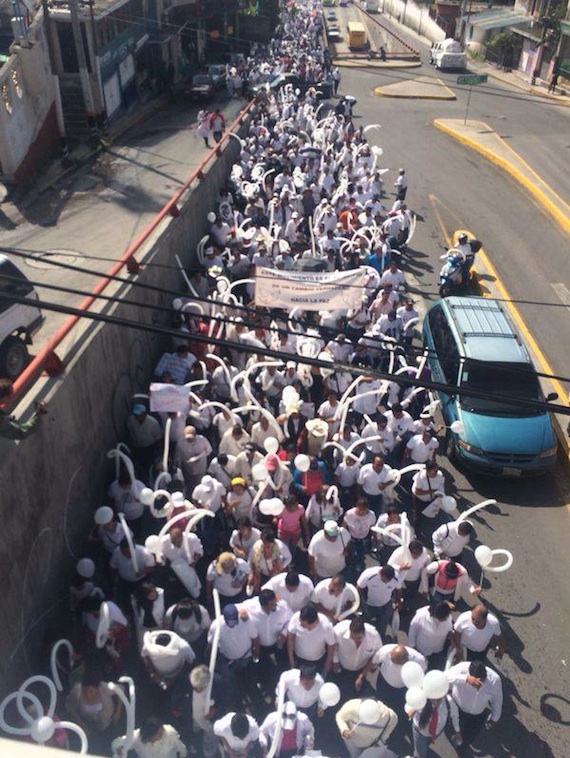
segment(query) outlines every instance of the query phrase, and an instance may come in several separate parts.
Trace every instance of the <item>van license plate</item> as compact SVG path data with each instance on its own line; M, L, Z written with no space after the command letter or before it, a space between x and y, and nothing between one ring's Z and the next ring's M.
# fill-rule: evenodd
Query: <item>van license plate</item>
M521 475L522 471L521 469L517 468L507 467L503 467L502 472L503 475L517 477Z

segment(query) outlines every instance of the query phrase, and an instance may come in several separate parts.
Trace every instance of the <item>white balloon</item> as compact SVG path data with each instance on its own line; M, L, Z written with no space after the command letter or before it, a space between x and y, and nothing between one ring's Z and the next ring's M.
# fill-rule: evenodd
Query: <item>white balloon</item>
M457 503L456 499L451 496L443 496L441 499L441 509L446 513L450 513L457 509Z
M319 370L321 375L325 380L334 374L335 370L334 368L328 369L330 368L320 367ZM332 363L334 359L330 353L324 351L318 354L318 359L321 361L328 362Z
M175 298L172 302L172 306L173 310L177 311L181 310L181 309L183 305L183 301L179 298Z
M139 494L139 499L138 497L140 503L146 506L150 506L154 501L154 491L147 487L146 487L141 490Z
M481 545L476 548L475 553L475 557L480 566L484 568L490 564L492 560L493 556L492 549L485 545Z
M462 421L458 420L457 420L453 422L452 423L449 428L455 434L456 434L460 435L465 433L465 425Z
M405 701L407 706L411 709L415 711L421 710L425 705L427 701L427 696L422 687L417 686L413 686L406 692Z
M102 506L95 511L94 518L96 525L103 525L109 523L113 518L114 514L112 509L108 506Z
M161 542L160 538L156 535L153 534L148 536L145 541L145 546L151 553L156 554L160 552Z
M485 568L487 572L500 573L505 571L509 569L513 564L514 558L511 552L505 549L496 549L492 551L492 558L496 555L503 555L506 557L506 561L502 564L495 566L491 565L487 565Z
M82 577L86 579L90 579L94 575L95 571L95 564L91 559L87 558L83 558L78 561L76 568L77 573Z
M294 462L295 468L301 472L304 473L308 471L310 467L310 457L304 454L300 454L295 457Z
M380 704L377 700L367 699L362 701L359 711L359 720L365 724L373 724L378 721L382 713Z
M340 702L341 696L340 690L338 686L331 682L326 682L321 688L319 694L320 701L327 707L334 707Z
M444 697L447 693L449 689L449 682L444 672L437 670L431 670L425 675L422 688L427 698L434 699L439 699Z
M271 436L266 438L263 444L265 451L270 454L276 454L279 448L279 441L274 437Z
M407 688L417 688L421 687L424 677L424 672L420 664L415 661L408 661L401 666L401 678Z
M52 738L55 731L55 725L53 719L48 716L43 716L34 722L31 727L31 735L35 742L44 743L48 741Z
M216 214L213 212L209 212L207 215L207 219L210 223L214 223L216 220Z
M259 508L260 512L265 515L270 516L279 516L283 511L285 507L283 502L278 498L268 498L260 501Z

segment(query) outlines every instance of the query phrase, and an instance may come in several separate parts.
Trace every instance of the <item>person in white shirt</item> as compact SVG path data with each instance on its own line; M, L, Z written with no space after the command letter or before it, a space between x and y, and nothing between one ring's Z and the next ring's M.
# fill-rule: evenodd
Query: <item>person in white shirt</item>
M492 726L498 722L501 716L503 701L503 692L501 680L498 674L481 661L460 662L449 669L446 674L451 686L449 697L457 705L459 713L454 721L452 712L452 721L455 733L454 741L457 746L467 746L473 743L486 721Z
M225 758L246 758L250 753L258 742L259 736L259 727L254 718L244 713L230 712L214 723L214 734L219 738L222 753Z
M327 395L327 400L320 405L317 411L317 416L327 422L329 427L329 437L338 431L340 423L340 414L336 417L339 407L338 394L334 391L329 391Z
M443 524L434 531L432 535L432 539L434 548L434 555L438 560L445 557L460 560L464 549L472 540L476 531L473 526L469 521L464 520L460 522L455 521Z
M223 680L215 673L210 693L211 673L206 665L198 665L193 668L190 674L191 696L190 708L182 713L182 718L186 717L186 721L190 723L191 742L194 744L198 734L198 747L203 758L219 758L219 743L213 731L213 721L216 713L221 712L224 704Z
M363 571L365 564L365 558L371 547L371 529L376 523L376 516L369 508L368 500L363 497L359 497L356 501L355 507L351 508L345 512L343 519L343 525L347 527L351 537L352 563L356 571Z
M228 455L237 456L246 449L246 445L250 440L250 435L245 431L241 425L236 425L225 432L219 444L218 450L218 454L222 453Z
M237 529L233 530L231 534L229 543L232 550L237 557L247 561L252 547L261 537L261 530L253 527L251 519L247 516L239 518L236 525Z
M419 317L419 313L414 307L414 302L411 300L407 300L404 305L397 308L397 315L402 320L404 331L402 338L402 344L407 347L413 342L413 331L414 324L410 323L413 321L417 323Z
M416 711L412 711L406 708L408 715L412 720L412 733L414 748L414 758L428 758L429 747L444 730L451 713L456 714L457 708L454 703L446 698L439 699L429 699L423 709Z
M116 582L117 601L125 608L130 604L130 595L138 584L155 569L155 559L151 552L141 545L134 544L134 558L128 542L126 536L114 550L109 563L112 575Z
M387 627L392 617L393 609L400 599L400 589L402 585L402 581L393 566L387 565L380 567L373 567L363 570L357 581L357 585L365 599L367 612L370 619L375 621L375 625L382 638L386 633Z
M217 513L223 506L227 492L227 490L223 483L210 474L206 474L201 479L192 492L191 499L192 503L198 507L206 508L213 513Z
M311 577L320 578L327 578L343 571L346 567L347 549L350 539L350 533L343 527L339 527L336 521L330 520L325 522L323 529L317 532L310 541L308 549L309 566Z
M309 603L313 594L314 586L309 577L298 573L293 567L289 567L287 571L272 577L263 585L263 589L271 589L284 601L285 601L293 613L299 611Z
M401 673L403 665L410 661L418 663L425 673L427 669L427 659L412 647L398 644L385 644L375 654L368 669L373 670L378 669L378 678L376 688L378 698L397 711L402 709L405 701L406 687L402 679Z
M187 667L193 663L196 657L194 652L188 642L172 631L155 630L157 631L146 631L143 636L143 644L141 650L141 657L152 680L157 682L164 689L168 689L183 673Z
M162 537L160 543L160 552L165 562L178 578L192 597L198 599L202 586L195 569L196 564L204 554L202 542L196 535L190 532L185 537L181 527L175 526L170 529L168 534Z
M453 623L450 604L445 601L440 601L418 609L412 618L408 634L408 645L414 648L429 660L430 668L443 668L445 655L449 642L457 649L453 633Z
M491 614L483 604L479 603L470 610L459 615L454 624L454 638L459 649L462 645L466 649L467 660L485 660L491 646L494 645L495 657L501 659L505 651L505 639L502 633L499 621L495 615Z
M361 690L365 676L371 665L373 658L381 647L382 643L380 635L372 625L367 623L360 617L346 619L337 623L334 628L336 642L333 663L335 673L341 677L339 683L344 696L349 696Z
M351 758L359 758L368 747L377 747L379 756L394 755L390 752L386 753L382 749L398 724L398 717L396 713L378 700L378 719L373 723L364 723L359 716L363 699L355 698L345 702L337 712L335 717L338 728L347 750Z
M317 671L316 667L311 664L304 664L299 668L289 669L281 674L276 690L276 696L283 685L285 699L294 702L298 710L302 710L312 719L315 715L321 717L327 707L321 701L319 697L320 690L324 684L324 679Z
M281 717L281 727L278 744L275 754L278 758L287 758L294 754L305 754L314 747L314 727L309 718L305 713L297 710L296 706L293 702L289 701L285 703ZM259 741L264 754L272 747L275 738L279 716L278 712L271 712L265 719L260 728Z
M245 598L245 589L250 573L249 563L228 552L223 552L209 565L206 575L206 596L211 602L212 596L212 591L215 587L220 594L220 600L222 607L229 602L235 603Z
M335 478L335 482L339 490L339 499L341 504L345 509L350 504L354 502L361 465L358 459L351 455L348 455L339 463L334 472Z
M464 566L450 559L446 560L433 561L423 569L419 591L429 599L429 591L428 586L429 576L434 576L434 584L432 594L433 601L444 600L457 601L464 590L471 594L479 595L482 589L474 584Z
M141 518L144 512L144 506L139 499L141 491L145 488L144 483L136 479L132 481L128 471L121 471L118 478L110 484L108 495L112 502L116 513L123 513L129 523L137 521Z
M310 498L305 512L305 516L310 527L313 532L318 532L322 529L324 524L330 520L337 522L340 518L342 514L341 502L335 498L327 498L327 493L329 489L329 485L324 485L319 489Z
M186 758L187 750L176 730L170 724L162 724L160 720L152 716L146 719L142 726L134 731L131 749L138 758Z
M341 574L337 574L331 578L322 580L315 586L312 596L312 601L316 606L319 613L323 613L331 622L336 623L341 615L343 613L350 609L358 597L358 592L355 586L346 582L345 577Z
M220 454L211 460L208 469L208 474L222 484L227 491L234 476L236 456L224 454Z
M419 434L414 434L407 442L404 450L403 465L408 465L412 463L426 463L429 461L435 461L435 457L439 447L439 441L433 436L432 432L429 428L424 430Z
M362 433L362 438L366 443L366 447L371 453L386 456L393 448L395 444L395 440L394 433L388 427L388 418L383 414L379 414L376 419L376 425L367 424ZM380 439L370 439L378 437Z
M352 342L346 338L345 334L340 334L326 344L326 350L330 352L337 363L348 363L350 357L354 349Z
M386 411L385 415L388 420L388 428L399 442L398 449L407 443L408 439L414 434L414 418L406 411L405 411L400 403L394 403L390 410ZM395 450L394 453L396 459L399 452Z
M182 598L179 602L169 607L164 618L164 627L175 632L189 643L199 657L206 645L206 637L211 624L211 618L206 608L190 598Z
M413 539L407 547L400 546L395 549L388 560L388 564L394 567L398 572L404 583L402 591L402 598L405 608L417 600L421 578L421 572L432 560L429 552L418 539Z
M361 494L367 498L369 506L377 516L381 512L383 492L390 484L393 480L392 471L391 467L384 463L384 457L381 455L374 455L372 463L366 464L361 468L358 479L358 483L361 489Z
M406 277L404 272L398 268L396 261L391 261L387 269L383 273L380 280L381 287L385 287L386 284L391 284L393 292L404 291L407 287Z
M295 668L297 662L301 664L306 663L315 665L318 669L322 667L324 677L332 667L335 641L335 637L332 623L322 614L319 614L313 605L309 605L293 615L288 626L287 648L290 668Z
M379 515L374 529L376 549L379 553L379 558L380 562L387 562L392 553L400 543L397 540L402 538L401 515L400 509L395 505L389 505L384 512ZM377 531L381 529L386 530L389 526L391 530L387 533Z

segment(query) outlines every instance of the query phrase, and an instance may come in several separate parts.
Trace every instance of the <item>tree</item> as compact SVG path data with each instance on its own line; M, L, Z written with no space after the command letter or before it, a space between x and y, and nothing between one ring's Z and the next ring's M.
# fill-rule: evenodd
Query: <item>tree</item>
M493 35L486 45L488 51L490 51L496 59L498 66L502 67L506 65L510 66L514 57L515 52L518 47L519 41L515 33L508 31L502 31Z

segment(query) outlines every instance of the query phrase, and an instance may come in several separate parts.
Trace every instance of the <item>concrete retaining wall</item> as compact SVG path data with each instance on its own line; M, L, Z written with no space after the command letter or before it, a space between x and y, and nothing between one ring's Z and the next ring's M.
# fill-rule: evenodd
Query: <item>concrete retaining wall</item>
M46 379L38 383L39 396L49 401L49 412L38 431L19 444L0 438L0 505L3 525L0 534L0 574L2 578L2 600L0 607L0 697L17 687L28 674L40 671L48 660L45 640L60 631L58 627L67 614L69 579L77 561L84 553L94 511L105 494L114 470L105 453L125 437L125 422L132 393L146 389L153 366L168 344L161 336L113 325L84 321L75 331L68 357L59 356L69 362L64 379ZM180 204L180 216L167 218L143 251L135 257L144 265L135 280L185 293L177 270L148 266L152 263L175 266L175 253L188 265L194 264L196 244L205 232L206 214L210 211L239 151L236 140L229 140L219 158L211 164L203 180L193 185ZM105 309L108 314L147 323L170 325L168 316L146 306L170 306L173 296L118 283L107 292L137 301L141 306L118 304ZM32 408L18 407L15 415L25 418Z

